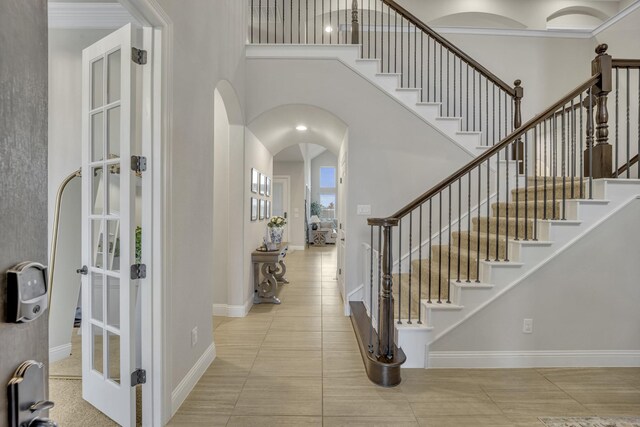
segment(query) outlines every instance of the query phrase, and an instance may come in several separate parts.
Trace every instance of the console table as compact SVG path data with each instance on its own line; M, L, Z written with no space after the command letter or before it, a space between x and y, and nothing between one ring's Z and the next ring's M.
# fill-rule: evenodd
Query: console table
M285 279L286 268L284 259L288 250L288 242L282 242L275 251L255 250L251 255L254 273L254 304L266 303L281 304L280 299L276 297L276 292L278 283L290 283ZM260 271L263 275L261 281Z

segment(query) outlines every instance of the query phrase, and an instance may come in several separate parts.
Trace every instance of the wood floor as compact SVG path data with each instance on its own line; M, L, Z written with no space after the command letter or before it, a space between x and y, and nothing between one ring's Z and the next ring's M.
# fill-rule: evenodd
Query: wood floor
M334 247L322 247L291 253L287 259L289 284L282 287L280 293L283 304L254 306L247 318L214 318L214 337L217 353L216 359L171 422L171 426L381 426L541 426L538 416L640 415L640 368L618 369L429 370L404 369L402 385L392 389L379 388L367 380L350 321L343 315L343 303L335 280L336 260Z

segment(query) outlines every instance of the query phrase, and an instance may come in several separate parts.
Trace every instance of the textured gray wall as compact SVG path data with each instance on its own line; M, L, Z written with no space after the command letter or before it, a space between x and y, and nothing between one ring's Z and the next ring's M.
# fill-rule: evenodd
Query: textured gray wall
M46 315L29 324L6 324L6 269L26 259L46 263L47 256L47 0L0 0L0 7L0 426L7 425L7 408L6 385L15 370L22 361L34 359L48 364L48 330Z

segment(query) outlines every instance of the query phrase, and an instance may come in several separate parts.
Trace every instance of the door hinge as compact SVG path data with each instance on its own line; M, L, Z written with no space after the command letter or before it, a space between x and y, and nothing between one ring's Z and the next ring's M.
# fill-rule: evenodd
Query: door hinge
M136 369L131 375L131 386L133 387L141 384L145 384L146 382L146 371L142 369Z
M131 170L137 173L139 173L143 172L147 170L147 161L146 157L142 156L131 156Z
M148 64L147 63L147 52L146 50L138 49L134 47L132 47L132 61L137 64L142 65Z
M146 278L146 265L144 264L133 264L135 265L131 265L131 270L130 268L131 275L131 279L141 279Z
M340 267L339 271L339 275L342 275L342 271Z

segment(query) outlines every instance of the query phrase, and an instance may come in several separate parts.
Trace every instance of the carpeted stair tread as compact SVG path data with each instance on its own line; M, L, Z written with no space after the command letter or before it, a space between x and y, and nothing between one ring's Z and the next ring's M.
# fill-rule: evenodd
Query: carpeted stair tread
M526 228L528 235L532 235L533 231L533 220L531 219L518 218L494 217L486 218L488 217L474 217L472 220L472 230L477 232L479 228L481 232L487 232L487 228L490 234L495 234L497 229L499 233L505 235L508 229L509 238L515 236L516 226L518 229L518 235L523 236Z
M506 247L507 243L505 235L496 235L495 233L471 232L470 236L466 231L462 231L459 235L457 232L452 233L452 238L457 249L457 242L460 241L460 249L463 253L467 253L467 242L470 242L469 246L470 252L478 252L478 241L480 241L480 251L481 259L485 259L487 252L487 240L489 243L489 254L493 257L495 257L496 246L499 246L499 256L501 259L505 257ZM509 238L512 239L513 235Z
M574 181L573 183L569 180L563 183L561 177L560 179L556 179L555 186L553 182L547 182L546 188L544 183L538 183L538 186L529 186L525 188L513 188L511 191L512 201L523 201L527 199L530 201L536 199L536 192L538 200L541 200L545 198L548 200L554 198L554 188L555 190L555 200L562 200L563 190L564 189L565 199L574 198L580 198L581 193L580 190L582 184L582 194L585 194L585 185L579 181Z
M560 215L561 201L556 200L555 214L555 218L553 218L554 210L553 201L546 200L548 201L546 203L542 200L538 200L537 205L533 199L531 199L526 202L524 201L505 203L507 202L494 203L491 205L492 211L492 216L507 217L507 205L509 218L516 218L516 212L518 218L523 218L532 219L536 217L539 219L560 219ZM545 213L545 206L546 205L546 216Z

